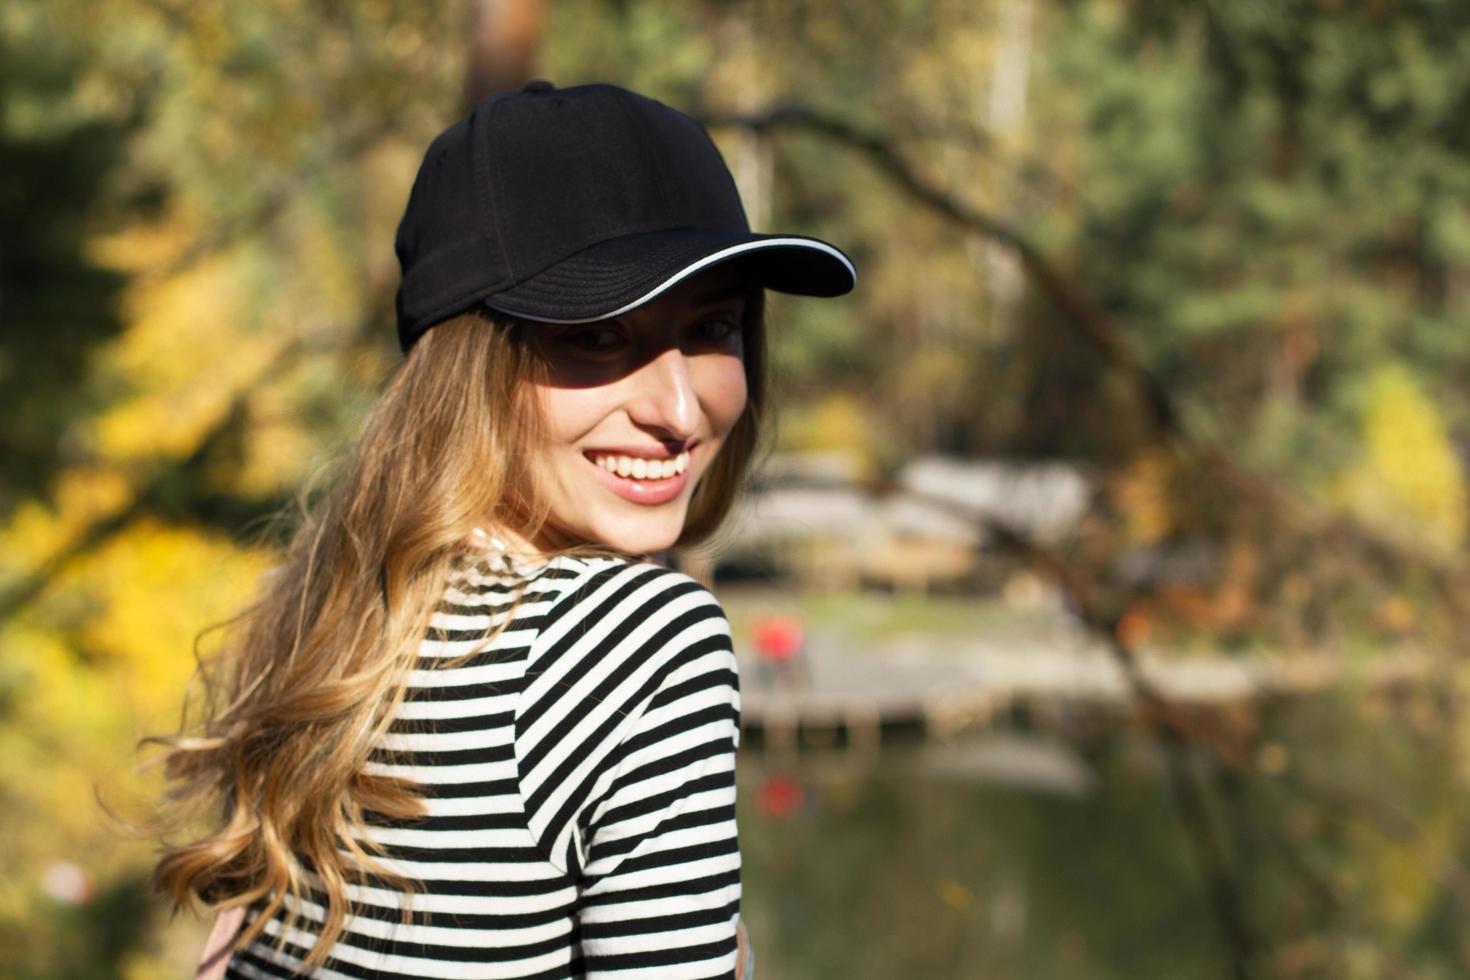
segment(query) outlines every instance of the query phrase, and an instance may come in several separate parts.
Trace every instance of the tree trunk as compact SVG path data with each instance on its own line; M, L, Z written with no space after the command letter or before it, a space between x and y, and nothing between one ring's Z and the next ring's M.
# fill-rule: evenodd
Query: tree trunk
M520 89L532 77L536 66L546 7L546 0L472 0L468 9L468 53L461 116L490 93Z

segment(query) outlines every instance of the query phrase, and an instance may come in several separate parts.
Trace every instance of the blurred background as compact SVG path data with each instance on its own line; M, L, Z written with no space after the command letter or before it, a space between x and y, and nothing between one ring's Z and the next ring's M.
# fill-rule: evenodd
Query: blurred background
M1162 2L1158 0L458 0L431 4L391 0L9 0L0 7L0 859L0 976L145 980L189 975L206 926L168 913L146 886L153 847L106 818L98 800L137 820L158 788L134 742L175 726L198 631L242 606L273 557L269 517L342 453L398 354L392 335L393 231L423 148L470 100L533 78L624 83L707 123L735 172L754 226L825 236L855 256L860 287L843 301L771 300L780 417L770 458L717 546L676 559L714 585L729 611L744 669L740 810L748 919L763 977L1455 977L1470 974L1470 751L1466 486L1470 422L1470 7L1456 0Z

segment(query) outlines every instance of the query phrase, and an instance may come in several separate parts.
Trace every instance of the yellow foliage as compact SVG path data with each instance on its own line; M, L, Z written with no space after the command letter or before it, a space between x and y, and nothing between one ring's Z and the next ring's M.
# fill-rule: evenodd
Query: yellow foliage
M286 279L282 284L285 288L269 298L276 301L266 317L265 329L284 334L307 312L314 321L337 324L356 322L361 315L366 294L357 256L348 253L334 236L326 217L317 210L301 208L288 224L291 237L289 261L296 269L308 273Z
M1402 935L1424 919L1440 896L1440 869L1453 860L1460 838L1461 823L1453 807L1443 806L1431 818L1422 814L1417 835L1402 839L1387 839L1372 849L1369 876L1375 888L1379 915L1393 935Z
M135 225L95 237L88 242L87 252L93 261L120 272L131 273L146 273L169 267L181 260L192 241L193 232L186 223L178 220Z
M120 723L124 705L105 675L90 669L55 632L11 622L0 634L5 649L7 681L14 685L12 706L0 728L0 791L8 802L2 823L8 849L0 876L8 900L30 889L45 864L58 857L85 862L92 871L116 843L114 834L102 835L102 818L93 801L93 787L111 781L128 767L126 727Z
M242 495L266 496L294 490L308 479L311 462L320 456L320 444L311 433L298 424L293 417L282 412L253 416L253 422L244 433L244 465L229 474L227 490ZM211 483L219 483L218 478L211 477Z
M192 643L201 630L242 608L252 596L270 559L267 553L242 550L222 535L141 520L75 565L56 587L85 594L92 611L77 635L82 645L104 660L137 717L151 724L168 723L193 667Z
M197 374L202 366L229 356L239 339L237 331L247 299L240 274L241 252L221 252L190 264L172 276L135 279L124 296L123 309L128 328L109 352L108 361L126 376L141 376L149 383L177 384Z
M77 468L64 471L59 475L51 504L29 499L16 507L8 524L0 528L0 553L30 569L38 566L73 542L78 534L91 525L121 511L129 502L134 491L130 479L118 470L97 468Z
M860 471L871 471L876 451L876 430L860 400L851 394L837 392L828 395L804 410L790 412L783 420L780 429L780 443L783 450L799 452L841 450L849 452L858 459Z
M962 912L968 911L973 905L975 901L975 895L972 889L959 882L952 879L945 879L938 882L938 895L943 904L955 911Z
M221 417L240 388L266 364L288 338L247 328L242 274L233 260L223 257L201 262L172 278L135 284L126 300L132 324L108 353L107 361L124 385L139 393L121 401L92 421L91 438L102 455L116 460L184 455L193 451L204 433Z
M1340 476L1334 489L1336 498L1366 522L1415 538L1422 545L1447 554L1464 542L1466 498L1465 476L1438 410L1423 392L1414 376L1400 364L1379 368L1370 381L1363 421L1364 455L1358 463Z
M0 796L8 802L0 821L7 843L7 856L0 860L0 921L34 894L41 870L55 858L76 861L99 881L111 879L120 867L147 861L148 843L130 839L99 809L94 792L136 814L131 804L153 795L156 777L127 776L139 760L133 747L139 737L172 729L193 666L192 642L201 629L237 611L250 598L270 557L240 549L222 534L147 522L138 522L67 568L39 599L0 627L0 687L8 691L7 709L0 721Z
M1144 544L1158 542L1174 528L1174 512L1170 502L1174 465L1165 451L1143 451L1125 467L1113 482L1112 493L1123 516L1126 534L1130 540Z

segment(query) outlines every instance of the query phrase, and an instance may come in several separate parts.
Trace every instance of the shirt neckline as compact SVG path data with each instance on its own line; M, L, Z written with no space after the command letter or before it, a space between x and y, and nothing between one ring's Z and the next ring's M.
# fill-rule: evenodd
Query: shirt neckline
M512 579L522 581L533 578L555 562L555 557L533 560L518 557L496 549L486 549L482 551L464 551L456 553L451 560L449 577L451 581L483 579L500 580Z

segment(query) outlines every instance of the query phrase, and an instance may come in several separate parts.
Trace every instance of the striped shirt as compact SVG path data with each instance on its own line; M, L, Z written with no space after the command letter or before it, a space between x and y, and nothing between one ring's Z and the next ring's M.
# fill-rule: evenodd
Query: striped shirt
M609 558L558 557L543 565L514 567L499 557L456 565L421 646L404 701L369 763L372 771L409 778L421 786L428 816L409 821L370 818L367 834L384 846L387 865L420 883L404 924L401 892L367 884L347 886L356 908L326 965L311 976L392 978L731 977L734 973L741 876L734 807L739 705L738 680L727 621L715 597L689 577L662 567ZM283 952L274 951L282 917L267 922L265 936L230 959L227 978L295 976L325 914L322 904L300 903L305 929L288 932ZM487 645L486 635L509 622Z

